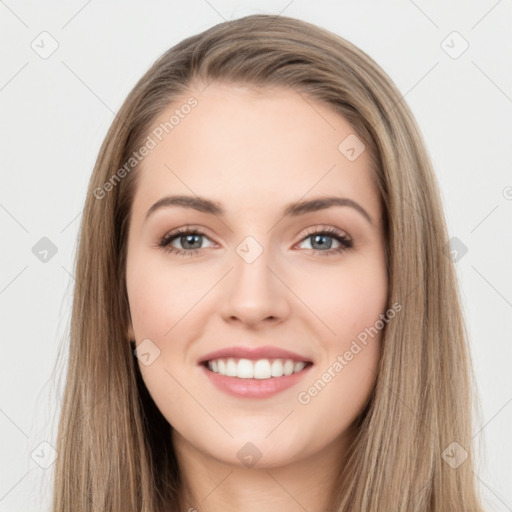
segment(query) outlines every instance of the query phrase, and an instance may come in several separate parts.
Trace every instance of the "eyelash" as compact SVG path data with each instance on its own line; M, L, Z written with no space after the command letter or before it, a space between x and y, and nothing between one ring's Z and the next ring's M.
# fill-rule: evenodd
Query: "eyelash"
M314 235L325 235L336 240L340 243L340 247L323 251L322 250L308 249L307 250L313 251L315 255L322 256L329 256L341 253L353 247L353 241L348 237L344 235L342 231L331 227L320 228L314 228L301 239L301 242ZM173 240L185 234L204 236L208 238L208 235L203 231L197 228L192 228L185 226L174 231L166 235L156 244L166 252L182 256L192 256L198 253L202 249L194 249L188 250L178 249L170 245Z

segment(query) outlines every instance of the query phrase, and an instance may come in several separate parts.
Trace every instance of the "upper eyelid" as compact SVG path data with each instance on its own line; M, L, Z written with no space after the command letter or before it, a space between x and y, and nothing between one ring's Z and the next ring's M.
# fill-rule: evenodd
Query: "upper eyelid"
M306 232L304 236L308 236L312 234L326 232L332 234L340 234L345 236L350 239L352 238L346 230L327 225L321 225L319 226L314 226L306 228Z

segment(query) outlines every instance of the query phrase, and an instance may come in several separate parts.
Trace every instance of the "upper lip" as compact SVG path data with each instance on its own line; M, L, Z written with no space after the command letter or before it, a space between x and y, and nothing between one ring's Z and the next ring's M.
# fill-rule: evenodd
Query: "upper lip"
M225 358L248 359L252 360L265 359L291 359L297 361L311 362L308 358L294 352L273 346L260 346L256 347L238 346L231 346L206 354L200 359L199 364L201 364L211 360Z

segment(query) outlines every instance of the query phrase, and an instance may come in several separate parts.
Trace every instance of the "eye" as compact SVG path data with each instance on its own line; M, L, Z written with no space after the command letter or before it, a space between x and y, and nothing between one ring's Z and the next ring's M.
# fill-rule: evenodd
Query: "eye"
M309 241L310 247L306 247L307 250L311 250L316 255L326 256L340 253L353 247L353 241L343 231L330 227L323 228L313 228L301 242ZM186 226L174 231L166 235L158 242L158 246L162 248L166 252L184 256L191 256L198 253L202 248L203 239L209 239L203 230ZM332 248L333 240L339 247ZM181 248L174 245L175 243L179 243Z
M342 253L344 251L353 247L353 241L343 231L330 227L320 229L314 227L301 242L309 241L310 247L305 249L313 250L315 255L325 256ZM338 244L338 247L332 248L333 240Z
M203 238L208 238L202 230L186 226L168 234L159 241L158 246L167 252L185 256L190 256L196 254L201 249ZM176 240L183 248L176 248L173 244Z

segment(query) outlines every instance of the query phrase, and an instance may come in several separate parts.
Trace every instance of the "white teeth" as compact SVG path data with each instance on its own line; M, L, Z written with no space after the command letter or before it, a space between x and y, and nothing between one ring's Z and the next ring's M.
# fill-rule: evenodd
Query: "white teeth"
M305 367L305 363L303 362L296 362L294 368L294 373L296 373L300 371Z
M291 360L286 360L285 365L284 363L283 369L284 375L290 375L293 373L294 369L294 362Z
M240 359L237 366L237 372L236 376L240 378L253 378L254 376L254 367L251 361L247 359Z
M283 374L283 365L281 360L275 360L272 362L271 371L271 376L274 377L281 377Z
M252 378L259 379L265 379L290 375L301 371L306 367L306 362L295 362L289 359L285 360L281 359L262 359L255 361L247 359L238 359L230 358L228 359L222 359L212 360L208 362L208 368L212 371L219 374L231 377L235 377L248 379Z
M226 366L226 370L225 375L233 377L237 375L237 364L234 360L234 359L231 358L227 360Z
M267 360L258 360L254 366L254 378L259 379L267 379L271 377L271 371L270 362Z

